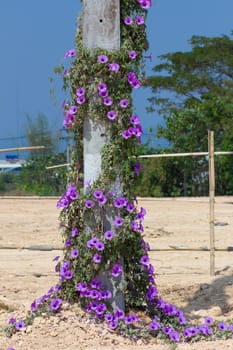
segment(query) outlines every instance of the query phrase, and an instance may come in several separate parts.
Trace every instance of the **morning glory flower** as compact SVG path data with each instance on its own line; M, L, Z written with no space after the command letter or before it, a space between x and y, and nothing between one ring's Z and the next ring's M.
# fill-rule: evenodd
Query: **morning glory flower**
M124 222L122 218L120 217L116 217L114 221L115 226L119 227L123 225Z
M56 311L61 307L62 303L62 299L58 298L56 298L52 300L50 304L50 308L55 311Z
M72 230L71 235L71 237L75 237L79 235L78 227L77 229L76 227Z
M218 326L218 329L222 331L226 331L228 328L227 324L223 322L219 322L221 323L218 323L217 328Z
M20 331L25 328L25 323L23 321L19 321L15 323L15 326L16 330Z
M81 96L85 95L85 88L81 87L76 90L76 94L77 96Z
M94 202L91 200L87 200L85 203L85 207L89 209L93 207L94 206Z
M98 203L101 205L104 205L107 201L107 199L104 195L98 199Z
M142 9L148 10L151 6L151 0L137 0L139 3Z
M103 192L102 191L97 189L98 190L95 190L93 194L94 196L97 200L102 197L103 197Z
M144 17L140 16L136 16L136 21L137 25L143 25L145 22Z
M76 50L75 49L71 49L67 51L64 58L70 58L75 56L76 54Z
M134 211L136 208L134 205L135 204L129 203L128 203L126 208L129 213L130 211L130 213Z
M112 267L111 273L113 277L118 277L122 274L123 270L121 265L119 264L114 264L113 269Z
M91 287L97 289L103 288L102 287L103 285L101 281L97 279L93 279L91 282Z
M108 66L110 71L114 71L115 72L119 71L120 67L121 66L117 63L110 63L112 64L108 64L110 65Z
M107 97L104 98L104 105L109 106L111 106L113 102L111 98L107 96Z
M72 105L71 107L70 105L69 112L68 113L72 115L77 113L78 109L78 107L74 105Z
M150 265L150 261L148 257L149 256L143 255L145 256L142 256L140 260L141 264L145 266L149 266Z
M73 278L73 271L69 270L67 270L64 275L64 278L68 280Z
M160 327L160 323L157 321L151 321L149 325L149 329L152 331L157 331Z
M103 64L107 62L108 62L108 57L105 55L102 55L98 56L98 62Z
M96 253L97 254L94 254L93 258L93 262L99 264L101 262L102 256Z
M127 17L124 19L124 23L127 25L131 25L133 23L133 19L131 17Z
M107 89L107 85L104 83L99 83L98 86L98 90L101 91L106 91Z
M115 111L112 110L108 112L107 115L108 119L110 120L114 120L116 117L117 116Z
M122 137L125 139L127 139L131 137L131 135L129 131L127 130L129 129L125 130L122 132Z
M205 324L208 325L212 325L214 321L212 317L207 317L209 316L205 317Z
M135 125L139 125L140 124L140 120L138 116L136 115L132 115L130 119L130 123Z
M86 99L84 95L80 95L82 96L78 96L78 99L77 97L76 101L78 104L82 104L85 103Z
M71 258L75 259L76 258L79 256L79 250L78 249L74 249L72 250L70 256L71 254Z
M104 98L108 96L108 90L100 91L99 89L98 94L98 96Z
M105 247L104 243L100 241L98 241L95 245L96 250L101 251L103 251Z
M126 108L129 104L129 100L127 99L123 99L120 101L120 105L122 108Z
M128 54L131 59L135 59L137 56L137 55L136 51L133 50L128 53L130 54Z
M110 240L114 237L114 233L113 232L109 230L110 231L106 231L104 234L104 236L106 240Z
M16 322L16 318L15 317L11 317L8 321L9 324L15 324Z

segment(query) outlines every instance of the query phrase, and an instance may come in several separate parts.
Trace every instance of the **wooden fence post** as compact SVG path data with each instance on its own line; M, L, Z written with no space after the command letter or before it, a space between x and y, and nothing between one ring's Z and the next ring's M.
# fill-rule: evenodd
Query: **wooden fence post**
M208 133L208 141L209 163L209 215L210 237L210 275L214 277L215 271L215 238L214 225L215 217L214 213L215 197L215 178L214 157L214 132L209 130Z

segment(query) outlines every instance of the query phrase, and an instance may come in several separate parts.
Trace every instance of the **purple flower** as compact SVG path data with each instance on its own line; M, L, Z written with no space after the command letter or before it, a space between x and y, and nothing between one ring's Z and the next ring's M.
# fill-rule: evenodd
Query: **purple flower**
M105 97L103 101L104 105L109 106L111 106L113 102L111 98L108 96L106 97Z
M138 116L136 115L132 115L130 119L130 123L136 125L140 125L140 120Z
M116 208L120 208L124 207L127 203L127 200L123 197L121 197L114 200L114 205Z
M180 341L180 337L178 332L174 330L171 330L169 333L169 337L172 341L179 342Z
M151 323L150 321L149 328L151 331L157 331L160 327L160 323L157 321L152 321Z
M185 329L184 329L183 333L185 337L191 337L195 336L199 333L199 329L193 326Z
M70 58L75 56L76 54L76 53L75 49L71 49L67 51L64 58Z
M149 266L150 265L150 261L147 255L143 255L145 256L142 256L140 260L141 264L145 266Z
M69 114L73 115L77 113L78 109L78 107L74 105L73 105L71 106L70 106L69 110Z
M74 259L77 258L79 255L79 250L77 249L73 249L71 252L70 256L72 256L70 257Z
M108 325L110 329L116 329L118 325L118 324L117 320L112 320L111 323L110 321Z
M137 25L143 25L145 22L144 18L141 16L136 16L136 21Z
M137 55L136 51L133 50L129 52L129 56L131 59L135 59L137 56Z
M102 92L107 91L107 85L104 83L99 83L98 86L98 90Z
M15 324L16 322L16 318L15 317L11 317L8 321L9 324Z
M71 234L71 238L72 236L73 238L79 235L79 231L77 227L76 227L72 230Z
M94 202L91 200L87 200L85 203L85 207L89 209L93 207L94 206Z
M229 331L232 331L233 333L233 324L230 324L229 327Z
M23 321L19 321L15 323L15 329L18 331L20 331L25 328L25 323Z
M113 277L117 277L121 275L123 271L122 266L119 264L114 264L113 269L112 267L111 273Z
M99 90L98 95L99 97L104 98L108 96L108 90L104 90L104 91Z
M133 19L131 17L128 17L124 18L124 23L127 25L131 25L133 23Z
M103 251L105 247L104 243L100 241L98 241L95 245L96 250L101 251Z
M84 282L78 282L76 286L76 290L82 292L86 291L87 289L87 284Z
M114 237L114 233L113 232L109 230L110 231L106 231L104 234L104 236L106 240L110 240Z
M122 226L124 223L123 219L120 217L116 217L114 221L114 225L118 227Z
M120 102L120 106L123 108L127 108L129 104L129 103L128 99L122 99Z
M85 88L81 87L82 88L78 88L76 91L76 95L80 97L81 96L85 95Z
M149 302L153 301L157 295L158 293L158 292L155 286L150 285L148 288L148 290L146 294L146 297Z
M78 98L76 100L77 103L81 105L81 104L85 103L86 100L84 95L80 95L82 96L78 96Z
M102 191L97 189L98 190L95 190L93 194L94 196L97 200L103 197L103 192Z
M103 288L102 287L102 282L101 281L97 279L93 279L91 282L91 287L97 289Z
M134 205L135 204L129 203L128 203L126 208L128 212L132 213L136 208Z
M60 310L60 308L62 304L62 299L58 298L56 298L52 300L50 304L50 308L55 311L57 311L59 308Z
M67 281L68 280L73 278L73 273L74 275L73 271L69 270L68 270L64 273L64 277Z
M10 347L8 348L6 349L8 350L15 350L15 348Z
M101 262L102 258L102 256L96 253L95 255L94 253L93 259L92 259L94 263L100 264L99 263Z
M108 61L108 57L105 55L102 55L98 56L98 62L103 64L107 62Z
M137 0L139 3L142 9L148 10L151 6L151 0Z
M65 245L67 248L71 247L72 244L70 239L66 239L65 241Z
M200 333L204 335L211 335L213 334L213 330L205 324L201 325L200 324L199 329Z
M136 221L132 221L131 224L132 229L134 232L138 232L139 230L138 223Z
M101 205L104 205L107 201L107 199L104 195L98 199L98 203Z
M218 329L222 331L226 331L228 328L227 324L223 322L219 322L221 323L218 323L217 328L218 326Z
M214 321L212 317L205 317L205 324L208 325L212 325Z
M107 323L108 321L108 323L112 321L113 319L113 315L109 313L107 313L104 318Z
M121 66L117 63L110 63L112 64L108 64L110 65L108 66L110 71L114 71L115 72L119 71L120 67Z
M117 116L115 111L112 110L108 112L107 115L108 119L110 120L114 120L116 117Z
M119 320L120 319L124 319L124 315L125 317L124 311L118 308L117 308L114 314L115 317Z
M130 130L124 130L122 133L122 137L125 139L127 139L131 137L131 135L129 131Z

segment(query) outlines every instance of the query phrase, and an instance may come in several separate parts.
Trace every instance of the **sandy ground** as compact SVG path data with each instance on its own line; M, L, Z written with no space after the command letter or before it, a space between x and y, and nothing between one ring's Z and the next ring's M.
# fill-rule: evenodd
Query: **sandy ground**
M201 321L205 315L210 315L219 320L231 319L233 324L233 252L225 251L228 247L233 247L233 197L217 197L215 204L215 237L217 250L215 254L215 276L210 277L210 252L201 250L209 247L209 209L208 198L150 199L140 199L139 205L147 209L145 224L145 238L150 244L152 249L150 256L156 272L158 288L164 299L183 309L186 316L190 319ZM44 294L58 280L54 270L53 258L61 253L62 243L58 228L59 224L59 212L56 208L57 199L19 198L0 198L0 328L5 325L11 316L22 316L29 310L31 302L36 298ZM135 344L91 323L87 320L77 317L73 311L68 308L61 316L48 319L39 318L26 331L18 333L8 340L4 334L0 333L0 350L5 350L10 346L18 350L44 350L45 346L49 350L100 349L109 350L120 349L127 350L146 349L167 350L172 348L168 345L159 343L156 339L146 345L140 340ZM217 350L233 349L233 340L210 342L201 342L193 344L178 344L178 350ZM181 250L171 250L175 247Z

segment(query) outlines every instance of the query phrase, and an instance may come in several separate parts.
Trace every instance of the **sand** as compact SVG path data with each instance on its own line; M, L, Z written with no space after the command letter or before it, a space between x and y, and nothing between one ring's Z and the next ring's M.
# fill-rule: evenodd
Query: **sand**
M215 203L215 239L216 243L215 262L215 276L210 276L210 252L204 250L209 247L209 209L208 198L144 199L139 199L139 206L146 208L147 213L144 225L145 229L145 239L150 243L152 250L150 254L151 260L155 268L158 289L163 298L181 308L184 312L188 319L201 322L206 315L210 315L219 320L231 319L233 324L233 253L226 250L233 246L233 197L217 197ZM59 211L56 207L57 198L2 198L0 200L0 328L4 326L11 316L22 317L29 309L32 301L43 294L59 280L54 271L53 257L62 254L62 241L59 232ZM142 349L169 350L171 346L155 339L148 344L144 344L142 340L133 343L107 330L99 325L95 325L85 318L77 317L74 311L67 306L65 311L59 317L43 318L38 318L33 325L9 339L4 334L0 332L0 350L5 350L10 346L18 350L44 350L45 346L47 350L100 349L108 350L118 349L124 350ZM233 349L233 340L219 340L211 342L202 342L191 344L179 344L177 349L192 350L217 350Z

